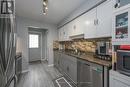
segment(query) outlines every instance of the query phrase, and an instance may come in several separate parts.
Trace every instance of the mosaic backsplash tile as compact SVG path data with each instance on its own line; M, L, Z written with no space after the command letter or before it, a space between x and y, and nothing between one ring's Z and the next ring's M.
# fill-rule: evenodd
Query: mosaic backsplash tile
M97 42L101 41L105 41L103 40L107 41L111 41L111 39L109 38L105 39L100 40L102 39L98 40L100 39L96 40L98 39L94 40L90 40L80 39L76 40L68 41L61 42L55 41L53 45L54 45L54 49L55 48L61 47L58 45L62 45L66 48L63 49L68 50L72 50L77 49L81 51L88 52L95 52L95 51L97 47Z
M73 49L71 50L76 49L77 49L81 51L88 52L95 52L96 47L96 43L94 42L92 42L84 40L78 40L80 41L67 42L63 43L65 44L65 48L68 49Z

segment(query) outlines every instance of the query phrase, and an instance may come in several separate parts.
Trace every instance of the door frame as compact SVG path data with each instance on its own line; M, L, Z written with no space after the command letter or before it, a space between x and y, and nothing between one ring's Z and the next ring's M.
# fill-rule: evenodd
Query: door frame
M28 29L28 53L29 55L29 48L30 50L29 45L29 34L31 33L35 33L41 35L40 40L41 48L41 62L42 60L43 53L42 52L43 52L42 47L43 49L42 38L43 40L42 36L42 32L34 31L29 31ZM29 56L29 63L30 61L30 55L27 56Z

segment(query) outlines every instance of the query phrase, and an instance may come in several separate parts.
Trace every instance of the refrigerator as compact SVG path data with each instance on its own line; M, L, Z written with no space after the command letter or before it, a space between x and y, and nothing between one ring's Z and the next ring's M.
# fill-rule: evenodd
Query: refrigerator
M15 20L15 16L13 10L14 12L14 1L8 0L9 1L5 0L0 0L0 87L17 87L15 86L16 84L15 66L15 62L16 48L16 35Z

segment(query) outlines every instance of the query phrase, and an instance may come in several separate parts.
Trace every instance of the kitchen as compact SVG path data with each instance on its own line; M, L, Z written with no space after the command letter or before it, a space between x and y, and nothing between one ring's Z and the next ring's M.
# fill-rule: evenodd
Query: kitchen
M130 16L130 0L76 0L74 5L74 0L61 1L41 0L36 1L32 0L26 1L27 0L21 1L12 1L1 0L0 29L0 78L0 87L130 87L130 38L129 18ZM6 7L9 11L5 10ZM12 7L8 4L10 3ZM14 13L16 9L16 14ZM32 5L35 4L35 6ZM34 11L31 10L34 9Z

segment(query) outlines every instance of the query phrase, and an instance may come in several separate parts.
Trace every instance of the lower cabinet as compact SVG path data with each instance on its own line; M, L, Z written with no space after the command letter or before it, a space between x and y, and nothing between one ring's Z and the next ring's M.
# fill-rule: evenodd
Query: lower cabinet
M96 64L91 64L91 76L92 80L91 78L92 82L92 87L105 87L103 85L104 81L103 77L104 79L103 74L104 76L103 67L103 66Z
M54 52L54 63L58 70L62 72L61 73L68 77L76 86L77 84L77 87L109 87L108 84L108 68L104 66L100 65L90 62L79 59L78 59L75 57L70 56L66 54L58 52ZM110 87L114 87L116 86L112 86Z
M73 80L76 85L77 83L77 62L71 61L70 62L68 66L69 68L68 73L69 77ZM75 59L76 59L76 58L75 57Z
M90 64L83 61L78 61L78 87L92 87L91 74Z
M58 52L54 51L54 66L57 67L58 63L58 59L59 57Z
M61 61L62 53L58 52L59 51L54 51L54 65L57 69L61 71L62 62Z
M64 53L62 58L63 62L62 64L63 64L62 70L63 69L67 76L76 84L77 82L77 59L71 56L69 56L65 54Z
M110 71L110 87L130 87L130 77L127 76L114 71Z
M81 60L78 60L78 87L105 87L107 86L103 86L104 82L103 77L104 73L103 70L103 66L96 64Z

